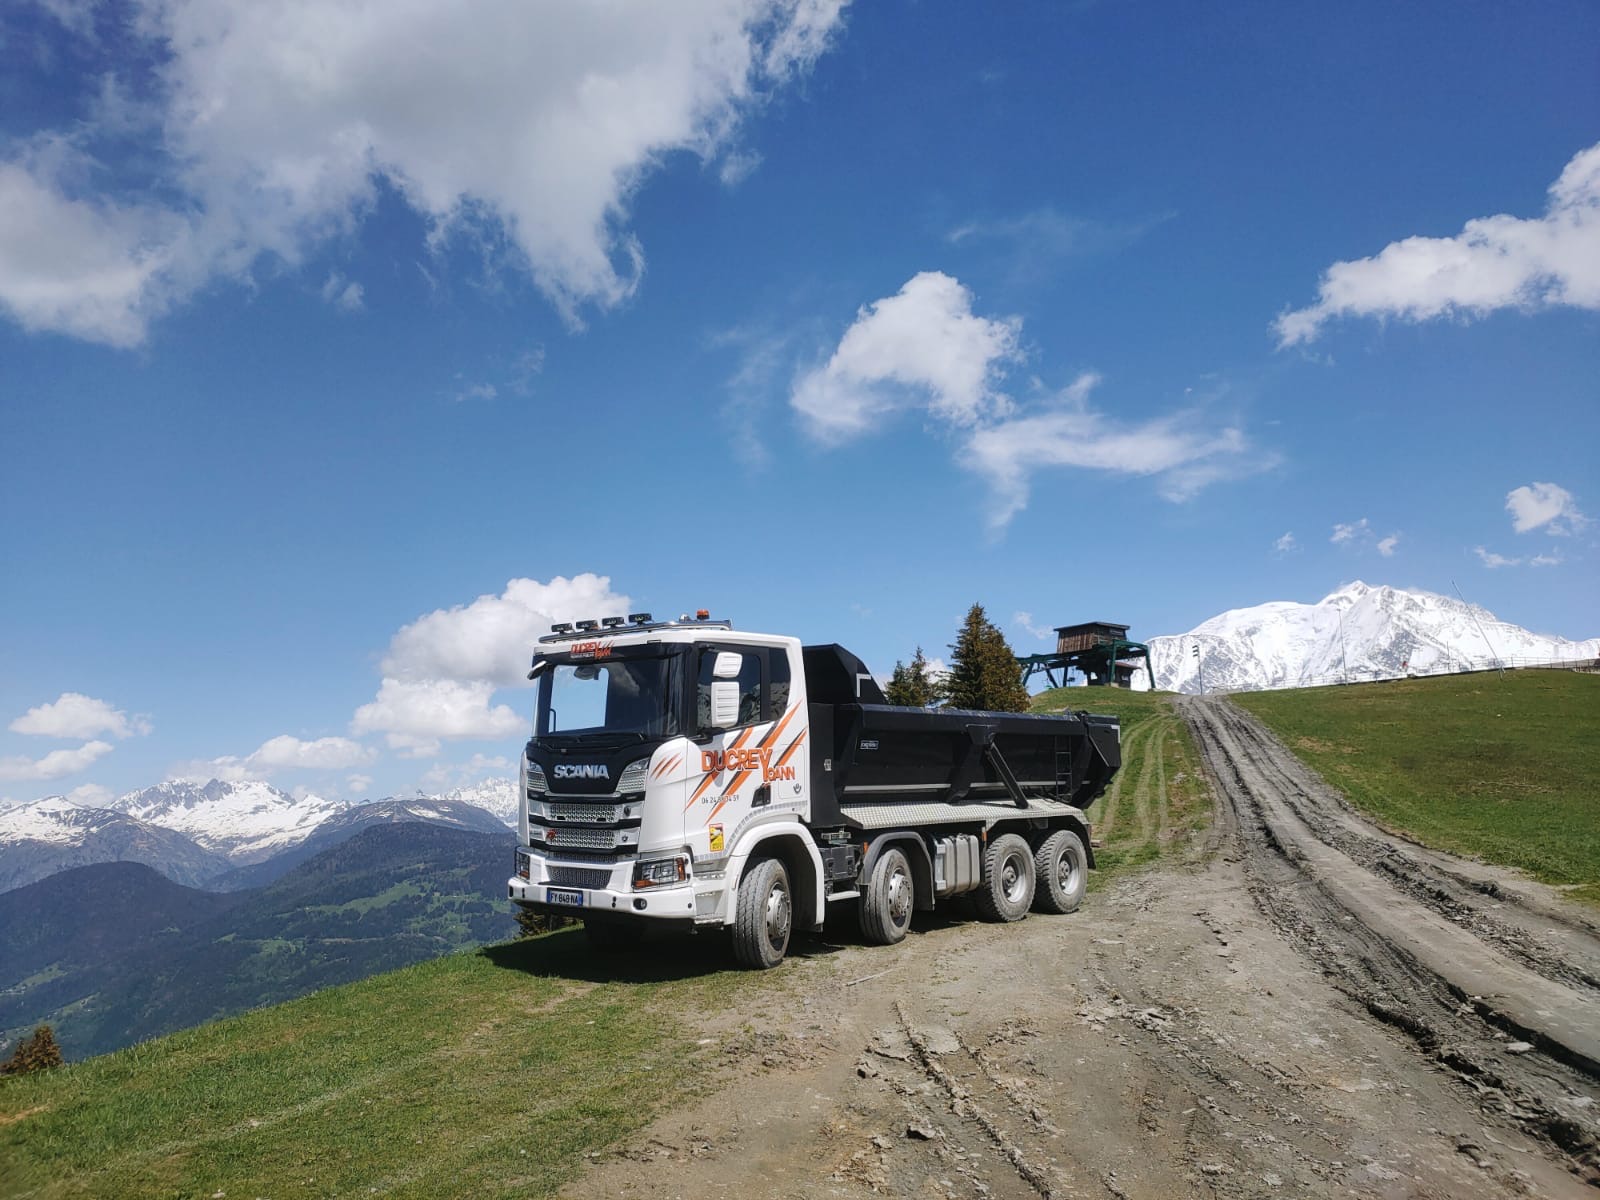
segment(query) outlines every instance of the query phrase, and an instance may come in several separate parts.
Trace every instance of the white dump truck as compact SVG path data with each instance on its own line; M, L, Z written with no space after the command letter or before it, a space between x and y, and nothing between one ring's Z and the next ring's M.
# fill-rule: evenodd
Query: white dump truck
M1121 763L1118 718L1085 714L1047 716L890 706L862 662L839 645L802 646L796 638L739 631L704 613L658 623L645 613L557 625L541 640L529 674L538 683L535 723L521 766L522 836L508 888L510 899L533 910L579 916L597 945L623 945L648 927L729 928L735 958L748 967L769 968L783 960L794 930L820 929L831 905L852 905L866 940L889 945L905 937L914 912L967 893L987 920L1014 921L1030 912L1067 913L1079 906L1093 858L1086 807L1105 790Z

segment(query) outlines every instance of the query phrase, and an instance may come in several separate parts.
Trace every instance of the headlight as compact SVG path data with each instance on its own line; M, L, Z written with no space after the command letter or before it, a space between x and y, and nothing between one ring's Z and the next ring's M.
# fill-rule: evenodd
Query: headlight
M687 879L688 860L686 856L677 856L672 858L640 861L634 868L633 886L636 890L679 883Z
M622 771L617 784L617 792L622 793L640 791L645 789L648 775L649 759L645 758L630 764Z
M529 796L544 795L547 791L545 775L541 766L536 763L528 763L525 778L525 790Z

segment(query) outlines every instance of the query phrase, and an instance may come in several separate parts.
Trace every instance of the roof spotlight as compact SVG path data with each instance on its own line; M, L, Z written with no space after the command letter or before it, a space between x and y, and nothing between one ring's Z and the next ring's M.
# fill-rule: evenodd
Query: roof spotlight
M601 619L601 623L605 628L612 629L621 627L624 623L624 618L619 616L610 616Z
M597 630L599 626L597 621L593 619L581 620L576 622L576 627L579 631L586 632L591 632Z
M634 624L639 625L650 623L653 619L651 613L634 613L629 615L628 620Z
M566 623L556 623L551 625L551 632L557 634L564 634L573 631L573 624L568 622Z

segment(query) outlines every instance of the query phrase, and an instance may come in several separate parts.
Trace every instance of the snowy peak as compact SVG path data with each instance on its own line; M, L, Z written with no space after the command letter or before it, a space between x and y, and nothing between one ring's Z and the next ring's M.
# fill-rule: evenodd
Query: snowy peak
M118 811L79 805L61 796L51 796L0 812L0 892L22 886L67 868L103 862L126 861L145 863L183 885L197 886L227 868L227 861L179 832L163 828Z
M322 821L346 808L344 804L310 795L297 799L261 781L223 781L214 779L204 783L170 781L122 796L112 807L148 823L183 833L205 848L222 854L237 865L258 861L306 839Z
M433 799L468 805L491 813L506 825L514 829L518 827L521 819L520 799L517 779L489 778L467 786L457 788L433 797L424 797L419 794L419 800Z
M1579 642L1537 634L1497 619L1488 611L1455 598L1357 581L1339 588L1315 604L1280 601L1225 612L1204 621L1188 634L1150 639L1151 662L1159 689L1188 692L1312 686L1343 681L1454 671L1593 658L1600 654L1600 638Z

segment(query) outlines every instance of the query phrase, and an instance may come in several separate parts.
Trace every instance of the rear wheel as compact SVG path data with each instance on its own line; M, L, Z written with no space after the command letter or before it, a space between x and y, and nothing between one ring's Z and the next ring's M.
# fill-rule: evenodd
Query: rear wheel
M982 883L973 896L980 913L987 921L1012 922L1025 917L1034 898L1035 880L1035 866L1033 852L1024 839L1016 834L1004 834L990 842L984 854Z
M1073 830L1061 829L1046 838L1035 854L1036 887L1033 908L1036 912L1062 914L1074 912L1080 905L1086 888L1087 872L1087 852L1081 836Z
M738 885L735 920L732 932L734 956L741 966L756 969L769 969L778 965L785 956L792 928L793 908L788 875L784 864L776 859L764 859L752 865L746 872Z
M915 904L915 885L909 863L904 853L898 849L891 848L883 853L875 863L865 892L860 902L859 915L862 934L868 942L884 945L897 943L903 939L909 929Z

